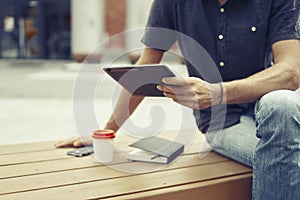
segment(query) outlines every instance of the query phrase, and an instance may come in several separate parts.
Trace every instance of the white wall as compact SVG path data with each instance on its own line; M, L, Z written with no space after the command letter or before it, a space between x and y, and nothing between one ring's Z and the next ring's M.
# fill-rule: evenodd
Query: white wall
M130 30L140 28L144 28L146 25L151 6L153 2L153 0L127 0L127 11L126 26L126 30ZM131 50L136 48L137 47L143 48L143 44L139 42L143 35L143 31L135 31L128 34L126 34L126 46L127 50Z
M104 22L105 16L105 0L72 0L71 8L72 16L72 31L71 35L72 41L72 55L76 54L80 54L87 55L104 39L105 21ZM97 49L99 51L94 53L101 54L101 49Z

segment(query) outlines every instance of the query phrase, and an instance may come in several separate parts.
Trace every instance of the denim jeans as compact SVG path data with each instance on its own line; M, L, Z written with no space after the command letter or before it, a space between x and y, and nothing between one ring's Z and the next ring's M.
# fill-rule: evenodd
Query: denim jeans
M240 123L231 127L222 130L220 134L216 133L207 133L206 137L208 142L212 147L214 151L253 168L253 176L252 199L259 200L300 200L300 93L286 90L279 90L267 94L257 101L255 108L241 117Z

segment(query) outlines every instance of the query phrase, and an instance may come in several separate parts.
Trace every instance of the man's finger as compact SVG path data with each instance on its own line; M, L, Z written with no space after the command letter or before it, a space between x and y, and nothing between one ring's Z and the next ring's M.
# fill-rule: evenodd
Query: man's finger
M88 146L92 145L92 139L90 138L71 138L65 141L61 141L55 144L55 147L58 148L75 147L81 147L85 145Z
M59 148L68 147L72 147L74 142L76 141L76 138L71 138L65 141L60 141L55 144L55 147Z
M74 142L73 145L75 147L82 147L83 146L83 142L80 140L78 140Z
M190 85L188 81L187 80L187 79L175 77L164 77L162 80L163 83L169 85L179 86L183 86Z
M176 99L175 101L173 98L174 102L175 102L179 104L190 108L197 109L199 108L197 107L196 107L194 103L190 101L185 101Z
M181 95L179 94L167 93L165 91L164 95L169 98L173 98L172 99L177 101L180 102L192 102L196 101L194 100L194 96L193 95L189 96L190 95L183 95L185 94Z
M78 139L77 144L83 146L92 146L92 139L90 138L80 138L82 139Z
M186 95L190 96L194 95L194 93L191 89L190 86L185 86L181 87L177 86L174 87L170 86L159 85L158 84L157 89L163 92L176 94L177 95Z
M173 99L175 101L177 101L176 95L172 93L164 92L163 94L167 97Z

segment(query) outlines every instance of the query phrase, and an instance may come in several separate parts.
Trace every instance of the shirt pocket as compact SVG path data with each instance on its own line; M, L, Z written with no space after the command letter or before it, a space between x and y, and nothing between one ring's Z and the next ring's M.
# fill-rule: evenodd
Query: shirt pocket
M252 24L254 25L248 24L250 25L242 25L238 26L228 27L227 32L227 39L232 41L261 41L261 42L266 40L267 36L268 26L267 24Z

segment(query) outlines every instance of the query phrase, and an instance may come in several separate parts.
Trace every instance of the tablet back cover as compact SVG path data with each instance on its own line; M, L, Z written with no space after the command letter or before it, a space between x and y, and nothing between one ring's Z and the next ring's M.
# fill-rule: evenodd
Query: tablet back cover
M173 72L163 65L152 65L150 66L135 66L131 67L109 68L104 68L105 71L115 80L121 85L130 93L134 95L151 96L164 96L163 93L156 88L157 85L162 84L162 77L171 77L175 76Z

